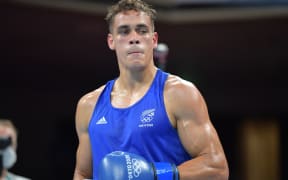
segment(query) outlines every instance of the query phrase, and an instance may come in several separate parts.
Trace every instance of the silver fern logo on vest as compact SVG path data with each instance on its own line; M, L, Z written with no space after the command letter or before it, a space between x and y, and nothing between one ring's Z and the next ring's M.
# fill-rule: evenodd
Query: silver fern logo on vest
M155 109L149 109L144 111L143 111L140 117L141 123L140 125L139 123L139 127L141 128L146 127L153 127L153 122L152 122L154 118L155 114Z

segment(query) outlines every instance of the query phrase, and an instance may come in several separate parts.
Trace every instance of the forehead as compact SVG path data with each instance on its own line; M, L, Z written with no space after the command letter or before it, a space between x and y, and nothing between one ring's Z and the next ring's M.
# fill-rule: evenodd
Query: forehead
M12 127L1 125L0 126L0 136L11 136L15 137L16 136L16 132L14 131Z
M146 24L147 26L151 26L151 20L149 16L145 13L141 11L140 12L132 10L128 11L121 12L116 15L114 19L114 27L117 27L125 25L129 25Z

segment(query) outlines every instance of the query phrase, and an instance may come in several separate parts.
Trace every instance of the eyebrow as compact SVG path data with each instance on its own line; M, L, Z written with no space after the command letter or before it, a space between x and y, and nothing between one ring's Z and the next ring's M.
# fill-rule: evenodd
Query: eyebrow
M117 28L118 30L121 29L129 28L129 26L127 25L122 25Z
M121 25L117 28L118 30L121 29L130 28L132 26L128 25ZM136 27L137 28L147 27L148 29L148 25L144 24L137 24Z
M137 23L136 28L148 27L147 28L149 27L145 24L138 24Z

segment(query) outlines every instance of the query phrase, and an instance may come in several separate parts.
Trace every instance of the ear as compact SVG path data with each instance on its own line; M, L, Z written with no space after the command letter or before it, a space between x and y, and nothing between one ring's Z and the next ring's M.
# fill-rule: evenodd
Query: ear
M157 47L158 43L158 33L156 32L154 32L153 37L152 41L153 39L153 45L154 49Z
M107 43L109 47L111 50L115 50L115 44L113 38L113 36L110 32L107 36Z

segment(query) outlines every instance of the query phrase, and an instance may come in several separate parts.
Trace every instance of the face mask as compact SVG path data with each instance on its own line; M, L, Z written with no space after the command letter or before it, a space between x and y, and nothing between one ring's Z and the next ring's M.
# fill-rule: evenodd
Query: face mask
M3 157L3 168L8 169L12 167L15 163L17 159L17 155L15 151L12 146L10 146L8 147L1 152L0 153Z

